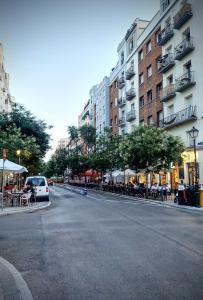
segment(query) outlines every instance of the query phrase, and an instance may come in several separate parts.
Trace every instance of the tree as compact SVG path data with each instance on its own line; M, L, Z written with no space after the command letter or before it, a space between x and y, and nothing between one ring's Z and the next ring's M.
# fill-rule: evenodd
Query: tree
M157 128L153 126L139 126L134 128L132 132L126 136L121 146L122 155L125 156L126 161L128 165L136 170L146 169L150 169L158 172L160 170L163 168L169 168L170 163L174 161L181 161L181 154L184 150L184 145L180 138L171 135L165 131L161 129Z
M79 130L81 138L82 138L83 143L83 147L81 147L81 151L84 147L86 151L84 151L88 153L87 154L91 152L95 149L96 137L96 129L91 125L83 125Z

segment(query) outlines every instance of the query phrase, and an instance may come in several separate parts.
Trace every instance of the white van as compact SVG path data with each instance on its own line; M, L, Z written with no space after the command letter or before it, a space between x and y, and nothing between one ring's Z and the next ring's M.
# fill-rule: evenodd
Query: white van
M49 191L48 184L46 178L47 177L41 176L31 176L26 178L25 185L29 185L33 187L35 190L36 194L36 198L42 198L44 200L49 201Z

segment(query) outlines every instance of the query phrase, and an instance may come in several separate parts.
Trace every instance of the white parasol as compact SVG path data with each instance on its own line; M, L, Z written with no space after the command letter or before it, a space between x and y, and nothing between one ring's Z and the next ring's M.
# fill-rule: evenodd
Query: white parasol
M0 159L0 170L3 170L4 168L4 172L10 172L17 173L19 174L24 172L28 172L27 168L25 168L25 167L12 162L6 159L3 164L3 159Z

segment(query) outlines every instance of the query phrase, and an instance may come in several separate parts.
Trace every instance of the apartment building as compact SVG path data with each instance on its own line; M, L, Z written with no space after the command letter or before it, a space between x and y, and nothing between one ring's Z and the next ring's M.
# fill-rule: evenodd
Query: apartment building
M138 75L135 71L136 67L137 45L137 40L140 35L148 24L150 22L143 20L137 18L131 26L127 31L125 36L118 46L117 50L119 59L118 62L118 88L119 90L118 95L119 117L118 123L119 125L119 134L124 134L131 131L133 125L139 124L138 110L136 113L136 104L138 95L138 91L135 82Z
M159 60L159 73L163 75L163 89L162 96L164 116L160 122L159 126L165 129L174 135L182 138L187 148L183 155L183 166L179 169L175 164L173 167L174 178L172 178L172 185L174 180L178 180L183 179L186 184L194 184L194 159L193 142L187 132L194 126L200 131L197 140L197 175L201 184L203 184L203 109L202 102L203 90L202 61L201 57L203 52L203 37L201 30L203 23L202 15L203 7L203 3L199 0L183 1L179 0L167 1L161 0L160 5L161 31L159 38L159 44L162 48L162 55Z
M161 55L161 47L158 42L159 41L160 27L160 16L159 11L151 21L143 32L138 39L138 60L137 64L139 77L138 75L139 97L139 123L142 124L154 125L154 126L158 127L161 119L163 118L163 104L161 100L162 84L162 73L159 73L157 67L157 62Z
M58 149L63 149L67 148L70 142L71 141L67 138L62 138L58 140L57 150Z
M118 104L118 74L117 76L118 70L118 63L115 68L112 69L109 80L109 125L112 131L112 134L115 135L119 133L118 121L119 115L118 116L119 111Z
M1 43L0 45L0 112L3 113L9 113L12 109L12 105L14 101L14 99L11 95L9 91L9 75L5 70L5 65L3 53L3 48Z

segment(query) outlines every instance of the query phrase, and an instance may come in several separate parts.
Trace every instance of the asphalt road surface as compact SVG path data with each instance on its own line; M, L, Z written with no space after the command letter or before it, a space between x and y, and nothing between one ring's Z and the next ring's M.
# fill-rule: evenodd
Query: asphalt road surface
M0 255L14 265L17 270L21 273L35 299L50 299L58 300L62 299L85 300L93 299L98 300L103 299L107 300L150 299L196 300L203 299L203 213L183 210L167 207L144 200L133 201L112 195L106 195L90 191L86 197L55 186L50 188L52 205L47 209L31 213L26 213L0 217Z

